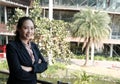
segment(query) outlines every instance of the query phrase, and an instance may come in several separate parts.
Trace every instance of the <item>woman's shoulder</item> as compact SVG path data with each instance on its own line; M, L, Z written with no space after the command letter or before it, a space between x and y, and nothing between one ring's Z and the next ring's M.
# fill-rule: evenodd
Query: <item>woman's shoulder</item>
M9 44L6 45L6 47L10 47L15 48L15 43L16 45L15 41L11 41L7 43Z
M14 40L9 42L8 42L7 46L9 46L16 47L18 43L18 42Z
M14 41L10 41L10 43L9 41L7 45L15 45L16 42Z

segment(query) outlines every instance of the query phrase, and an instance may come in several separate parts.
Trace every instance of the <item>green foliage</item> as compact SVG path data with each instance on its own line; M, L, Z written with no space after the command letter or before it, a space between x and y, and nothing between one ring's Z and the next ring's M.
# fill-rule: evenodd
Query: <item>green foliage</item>
M15 24L16 25L19 18L23 16L25 16L25 12L21 9L17 8L15 10L15 15L12 16L8 21L7 26L8 30L14 32L15 28Z
M34 38L35 42L39 44L40 42L40 47L43 52L44 55L48 56L48 52L51 50L52 50L52 54L54 58L58 58L58 57L63 59L66 60L68 60L64 58L68 58L70 57L72 53L71 53L69 48L71 47L69 46L70 44L64 40L67 36L69 34L67 30L67 28L69 25L69 24L64 22L60 20L54 20L50 21L49 19L45 18L40 18L40 21L36 22L38 23L36 28L35 39Z
M116 56L113 57L105 56L100 55L102 56L98 55L96 57L95 55L95 60L101 60L114 61L120 61L120 57Z
M106 60L108 59L104 56L95 56L95 58L93 59L98 60Z
M8 69L8 65L6 60L1 60L0 63L0 70L7 70Z
M64 22L60 20L54 20L50 21L50 20L46 18L42 18L41 15L41 9L38 3L35 2L33 7L34 8L30 10L30 17L32 17L35 23L36 27L35 33L35 37L34 41L38 44L41 49L42 53L46 56L48 56L50 51L52 51L52 57L54 58L58 58L58 57L68 61L69 60L64 58L69 58L71 55L72 54L69 49L69 43L65 42L64 40L67 36L69 34L67 30L67 29L69 25L69 24ZM54 60L53 58L53 62L55 62Z
M7 78L8 80L8 75L4 74L5 75L1 74L0 75L0 84L6 84Z
M120 57L116 56L112 57L101 55L95 55L94 60L99 60L104 61L102 60L113 61L120 61ZM75 55L75 53L72 57L72 58L81 59L85 59L85 55Z
M34 21L37 26L37 23L36 22L40 19L42 10L39 4L39 0L35 0L33 3L32 9L30 11L29 15Z
M69 34L66 28L67 25L68 27L68 24L64 22L59 20L60 21L55 20L51 22L53 23L52 26L52 40L53 44L52 47L54 55L54 57L57 57L58 59L58 57L63 59L66 60L65 58L69 58L70 57L72 53L71 54L70 49L69 45L71 45L67 42L63 40L69 35L67 34Z
M46 77L46 78L59 78L59 73L60 73L59 71L61 71L66 69L66 65L62 63L59 62L56 62L55 64L49 66L48 69L43 73L39 75L43 77ZM53 74L53 73L55 73ZM59 73L58 72L59 72Z
M53 65L57 68L55 69L60 69L65 70L66 69L66 65L63 63L57 62Z
M52 78L56 75L55 74L57 71L58 70L56 66L52 65L53 66L49 66L48 68L44 73L40 74L41 77ZM53 73L54 73L54 74L53 75Z
M108 38L110 34L111 30L109 26L110 20L111 22L109 15L105 12L95 11L91 9L86 9L88 10L82 10L74 15L73 19L73 23L71 28L71 32L73 37L79 37L79 38L84 40L82 48L82 50L85 50L86 58L85 64L83 65L86 65L89 58L89 53L90 47L93 43L94 44L96 49L104 48L103 47L103 45L102 40L107 39L108 39Z
M85 59L85 55L75 55L75 53L72 57L72 58L81 59Z
M110 29L109 25L110 21L110 17L109 16L106 12L94 11L92 9L89 9L85 10L81 10L78 14L77 12L74 16L73 26L71 30L72 31L72 35L76 37L84 38L86 40L84 41L88 43L89 40L88 40L90 37L90 41L95 44L95 47L98 48L100 47L100 44L102 40L108 38L108 37L110 33ZM88 45L86 44L85 44L86 46ZM85 48L84 46L83 48Z
M70 33L67 30L67 29L69 26L69 24L60 20L53 20L51 21L47 18L42 18L41 15L42 10L40 6L39 5L39 0L35 0L35 2L33 4L33 8L31 8L29 12L29 16L34 20L35 26L35 36L34 40L39 46L41 50L44 55L44 56L48 56L50 51L52 51L52 54L54 58L58 58L58 57L68 61L69 60L65 58L70 58L71 54L72 54L69 49L69 43L68 43L65 41L64 40L67 36ZM13 31L14 29L10 26L16 25L16 21L17 21L19 17L24 16L26 15L24 14L23 10L17 8L15 12L15 15L10 19L8 25L9 23L9 29ZM54 59L53 60L54 62Z
M77 80L73 83L76 84L80 84L78 83L85 84L90 84L91 80L92 80L92 76L87 74L84 70L81 74L80 71L77 71L73 73L73 75L76 79Z
M113 57L108 59L112 59L114 61L120 61L120 57Z

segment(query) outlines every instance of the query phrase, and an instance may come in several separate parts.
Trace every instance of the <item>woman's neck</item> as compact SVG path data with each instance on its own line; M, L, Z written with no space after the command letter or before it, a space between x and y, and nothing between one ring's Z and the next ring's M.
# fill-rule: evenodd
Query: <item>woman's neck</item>
M28 40L20 39L24 44L28 45L30 41Z

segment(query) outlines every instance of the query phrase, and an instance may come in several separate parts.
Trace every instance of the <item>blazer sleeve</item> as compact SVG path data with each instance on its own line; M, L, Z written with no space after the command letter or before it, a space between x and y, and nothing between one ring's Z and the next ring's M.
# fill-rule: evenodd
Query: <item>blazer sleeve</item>
M10 44L7 44L6 49L7 50L6 55L7 60L10 72L10 74L15 76L17 78L21 80L31 80L31 76L35 75L34 74L29 72L24 71L21 67L21 64L20 64L18 56L19 52L18 53L17 48L14 48L16 47Z
M45 71L48 67L48 64L45 60L41 53L36 44L35 43L35 47L34 51L35 53L38 57L38 58L42 60L42 62L40 63L36 62L38 63L34 63L32 67L33 67L33 72L36 73L41 73Z

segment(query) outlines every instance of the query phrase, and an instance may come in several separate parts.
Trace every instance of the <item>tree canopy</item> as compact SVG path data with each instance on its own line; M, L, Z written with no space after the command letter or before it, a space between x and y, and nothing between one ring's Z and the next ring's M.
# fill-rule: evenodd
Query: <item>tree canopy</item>
M107 39L109 38L110 32L111 30L109 26L110 21L111 21L109 16L106 12L96 11L95 11L91 9L86 9L88 10L82 10L74 15L73 20L73 25L71 30L73 38L74 37L78 37L82 39L83 38L84 40L82 49L85 49L86 57L86 62L89 58L89 50L92 43L94 43L94 44L96 48L97 49L102 47L102 40ZM86 63L85 64L86 66Z
M71 55L71 53L69 47L69 43L64 40L67 36L69 34L67 28L69 25L70 24L61 20L54 20L50 21L49 19L44 17L44 19L41 14L42 10L39 5L39 2L36 0L35 1L33 4L33 6L30 10L29 8L29 18L30 16L33 20L35 24L35 36L34 40L39 46L39 47L44 55L44 56L48 56L49 55L48 53L51 49L52 51L53 57L56 58L61 58L66 59L66 56L68 59ZM18 8L15 11L15 15L12 16L14 17L11 17L8 23L8 26L10 30L14 31L15 29L9 25L16 25L17 23L18 18L24 16L25 16L25 14L23 10Z

